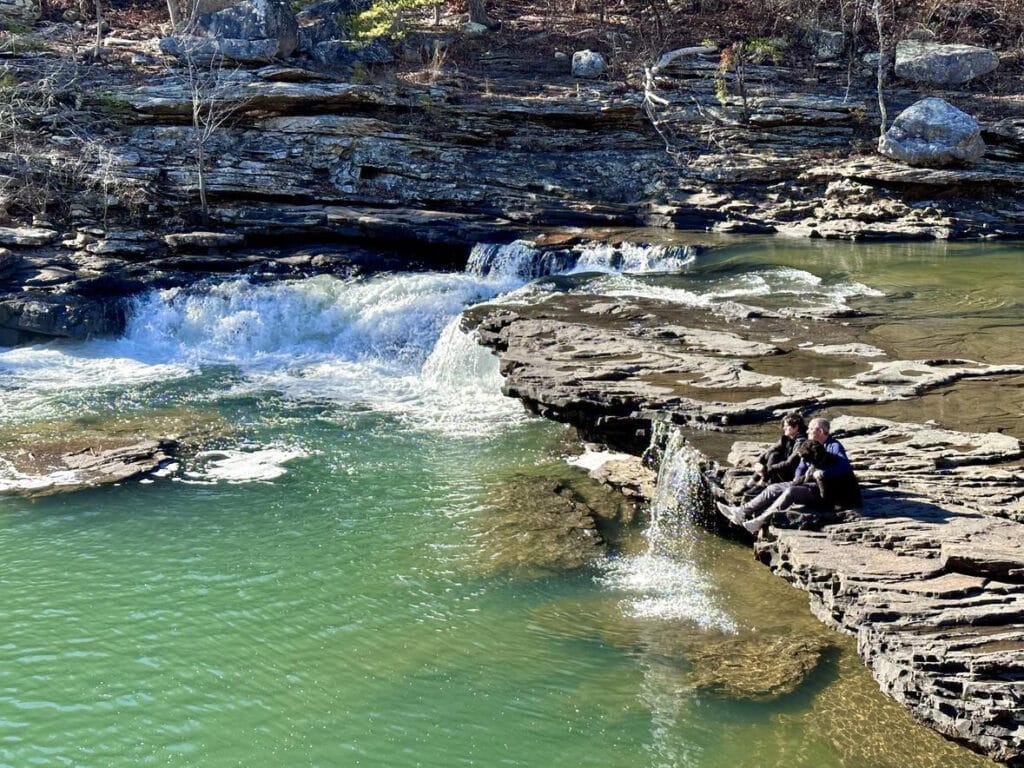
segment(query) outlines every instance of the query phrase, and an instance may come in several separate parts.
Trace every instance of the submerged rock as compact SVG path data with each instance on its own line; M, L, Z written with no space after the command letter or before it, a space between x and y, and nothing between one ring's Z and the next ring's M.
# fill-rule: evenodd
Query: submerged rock
M483 562L486 569L569 569L581 567L604 555L605 543L594 516L631 519L631 506L622 496L598 488L587 491L579 481L532 475L515 475L505 480L478 521L480 545L483 551ZM583 477L585 484L592 482Z
M39 422L4 428L0 433L0 493L39 496L70 492L146 476L166 467L184 452L192 451L202 442L216 435L227 435L232 429L217 414L172 410L126 417L88 418L72 421Z
M797 689L817 666L828 644L821 636L784 635L775 637L730 638L717 643L710 643L699 647L692 652L690 658L694 668L689 677L696 688L727 697L756 700L769 700L792 692Z

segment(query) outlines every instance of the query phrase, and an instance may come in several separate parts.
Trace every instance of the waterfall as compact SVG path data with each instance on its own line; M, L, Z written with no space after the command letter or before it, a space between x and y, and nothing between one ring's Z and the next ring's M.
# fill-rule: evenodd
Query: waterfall
M688 443L682 431L663 422L657 422L652 437L652 450L661 454L655 494L651 502L651 532L657 533L667 526L675 529L686 528L710 512L712 501L709 487L703 472L704 456Z
M83 403L101 404L105 391L118 398L146 398L146 393L176 381L192 403L275 393L287 400L325 402L393 413L427 428L462 434L485 434L523 417L520 402L502 396L496 358L459 329L457 319L466 306L497 297L510 288L507 281L463 273L382 274L346 280L325 276L260 285L240 277L178 289L147 292L132 304L126 332L121 338L55 342L0 351L0 370L7 384L0 396L0 409L29 418L65 418L79 416Z
M693 522L708 510L711 500L709 488L702 474L703 456L686 442L680 429L664 424L656 424L650 450L661 456L655 495L651 502L650 524L645 533L647 548L642 554L609 559L599 580L603 585L627 595L622 604L625 614L639 618L684 621L701 627L730 633L736 631L735 622L717 605L711 580L692 561L693 541L699 533Z
M612 273L682 272L694 263L698 249L692 246L678 245L669 246L624 242L615 244L603 243L584 243L562 248L539 247L527 241L517 240L508 244L476 244L470 255L466 270L470 274L487 277L527 281L550 275L593 272Z

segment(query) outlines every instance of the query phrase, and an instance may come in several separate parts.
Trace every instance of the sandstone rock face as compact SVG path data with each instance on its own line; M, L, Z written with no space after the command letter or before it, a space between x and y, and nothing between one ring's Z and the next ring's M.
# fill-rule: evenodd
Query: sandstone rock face
M879 141L879 152L888 157L905 162L910 165L932 167L976 162L985 154L985 146L978 123L970 116L941 99L927 98L918 102L898 115L889 129Z
M815 58L819 61L834 61L841 56L846 44L846 37L844 32L820 29L813 29L808 34L813 47Z
M998 57L993 50L970 45L942 44L924 41L904 40L897 43L895 55L895 73L898 78L937 85L959 85L995 70L999 62Z
M199 16L195 22L195 34L166 38L160 42L162 52L181 58L187 56L203 60L219 57L238 62L262 63L291 55L298 43L298 24L290 6L282 0L243 0L231 7Z
M0 245L29 246L40 246L49 244L57 238L57 232L50 229L38 227L20 227L16 228L0 227Z
M908 707L915 718L1001 762L1019 766L1024 754L1024 735L1020 715L1024 692L1024 584L1020 578L1008 581L1004 572L979 572L969 561L949 557L946 551L964 545L980 553L987 550L1010 551L1018 569L1022 563L1019 541L1021 525L977 515L967 508L948 505L940 507L917 495L881 491L868 493L865 519L827 527L822 533L776 530L774 540L758 544L758 555L780 576L809 592L812 610L826 623L857 636L859 651L884 691Z
M579 78L592 79L601 76L604 72L607 66L603 56L599 53L588 50L574 52L572 59L572 76Z

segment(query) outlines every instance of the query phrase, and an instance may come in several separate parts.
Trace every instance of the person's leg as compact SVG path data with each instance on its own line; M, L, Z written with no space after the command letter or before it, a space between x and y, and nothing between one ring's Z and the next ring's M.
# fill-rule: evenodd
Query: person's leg
M794 504L817 505L821 503L821 497L817 484L790 485L778 496L775 501L760 514L742 524L751 533L757 533L771 518L777 512L785 509Z
M755 498L740 507L745 516L755 515L765 510L778 502L778 500L786 494L791 484L787 482L781 483L774 483L768 486Z
M733 507L718 501L716 505L719 511L728 519L736 525L742 525L748 516L759 514L774 504L778 498L785 493L790 483L776 483L768 486L753 499L741 506Z

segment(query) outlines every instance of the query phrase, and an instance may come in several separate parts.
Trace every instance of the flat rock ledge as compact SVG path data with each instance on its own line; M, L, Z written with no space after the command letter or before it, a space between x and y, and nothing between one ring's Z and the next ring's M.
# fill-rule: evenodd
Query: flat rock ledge
M121 482L159 476L176 469L181 456L194 454L200 446L218 435L229 435L232 430L224 420L215 414L171 409L142 417L98 420L91 419L26 423L0 431L0 493L33 497L73 492Z
M864 508L855 518L816 531L775 528L755 545L756 555L778 575L809 593L812 612L828 625L857 637L859 652L884 691L907 707L917 719L943 734L1010 765L1024 765L1024 735L1021 728L1024 693L1024 557L1019 520L1024 513L1024 473L1019 440L1001 434L970 434L870 418L842 417L832 423L850 451L867 489ZM989 467L1000 457L1018 462L1010 469ZM729 458L746 458L742 445Z
M905 423L864 415L840 415L957 387L976 388L979 400L992 381L1021 377L1021 365L942 359L901 360L893 351L862 344L870 318L801 310L790 315L727 302L711 308L688 308L643 297L554 296L539 304L484 307L468 314L466 321L499 356L507 393L519 397L535 412L574 425L586 438L639 454L651 436L653 420L674 425L709 456L709 476L719 480L737 480L766 443L743 439L762 424L773 424L784 411L827 412L853 460L865 490L865 507L822 520L796 510L755 543L755 555L786 581L808 592L812 611L827 625L857 637L859 652L883 691L904 705L918 721L980 753L1011 766L1024 766L1024 554L1020 545L1024 512L1024 455L1017 421L1001 432L956 431L931 423ZM599 479L635 494L650 481L649 471L627 461L598 471ZM809 321L816 344L806 343Z

